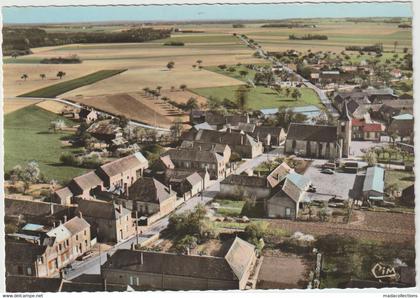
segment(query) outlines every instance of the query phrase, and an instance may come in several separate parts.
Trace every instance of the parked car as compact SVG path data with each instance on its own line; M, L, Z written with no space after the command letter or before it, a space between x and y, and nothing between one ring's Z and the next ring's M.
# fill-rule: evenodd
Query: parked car
M313 193L317 192L316 191L316 187L312 185L310 185L307 191Z
M327 169L336 170L336 164L332 162L328 162L322 165L322 169Z
M330 175L334 174L334 171L333 170L329 168L324 168L326 169L322 169L321 172L321 173L325 174L329 174Z

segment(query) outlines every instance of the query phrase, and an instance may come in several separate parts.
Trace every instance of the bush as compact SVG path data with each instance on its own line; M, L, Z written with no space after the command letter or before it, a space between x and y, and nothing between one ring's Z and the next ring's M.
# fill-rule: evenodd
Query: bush
M183 46L185 45L184 42L176 41L172 41L168 42L166 42L165 41L164 46Z
M91 155L82 158L81 165L86 168L96 169L98 167L102 165L102 159L97 155Z
M60 162L65 165L70 166L80 166L81 162L80 161L73 153L69 152L63 152L60 157Z

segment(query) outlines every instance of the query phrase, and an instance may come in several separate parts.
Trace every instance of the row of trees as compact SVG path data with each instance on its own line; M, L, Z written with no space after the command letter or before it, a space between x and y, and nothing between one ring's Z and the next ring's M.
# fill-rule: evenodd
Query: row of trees
M58 71L56 75L59 79L62 79L66 74L66 73L62 71ZM21 75L21 79L25 81L29 79L29 75L26 73L25 73ZM45 80L47 77L45 73L41 73L40 75L39 73L39 77L43 80Z
M171 30L167 29L139 28L133 28L126 30L115 32L109 32L105 33L99 32L81 32L62 33L64 32L57 33L51 32L49 33L42 29L38 28L21 28L8 26L8 27L3 28L3 55L11 55L16 52L16 53L20 54L24 53L31 48L37 47L61 45L76 43L116 43L139 42L143 42L153 40L162 39L170 37Z

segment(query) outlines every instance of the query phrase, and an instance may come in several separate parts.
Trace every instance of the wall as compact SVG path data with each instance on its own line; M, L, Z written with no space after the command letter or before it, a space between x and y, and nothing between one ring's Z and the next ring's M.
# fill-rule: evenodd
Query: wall
M279 196L275 195L267 201L267 216L271 218L287 218L286 213L286 208L290 208L291 212L289 218L294 219L297 217L298 209L298 204L288 197L286 196Z

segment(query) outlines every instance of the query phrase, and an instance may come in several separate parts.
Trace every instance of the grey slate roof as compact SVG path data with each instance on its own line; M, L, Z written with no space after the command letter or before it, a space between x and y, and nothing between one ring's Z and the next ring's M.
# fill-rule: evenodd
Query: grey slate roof
M100 168L104 173L110 177L120 174L128 170L141 167L147 167L148 163L145 157L139 152L136 153L119 159L118 159L101 166Z
M41 278L30 276L21 276L8 275L6 278L6 292L19 292L23 293L28 292L38 292L43 293L50 292L55 293L60 291L63 281L61 278Z
M157 203L161 203L173 196L175 192L170 192L169 188L164 185L156 179L149 177L143 177L138 179L134 184L129 187L129 199L135 201L148 202Z
M83 190L89 190L103 183L101 179L99 178L95 172L96 171L90 171L90 172L74 178L72 180L77 186Z
M224 258L207 256L183 255L168 253L130 250L126 249L119 249L111 256L103 266L103 268L109 268L139 272L160 274L212 279L227 280L233 281L237 279L228 263Z
M337 142L337 127L335 126L319 125L315 125L299 123L291 123L288 130L287 135L287 139L292 140L316 141L321 142Z
M177 148L179 149L171 149L164 153L165 155L169 155L172 161L180 160L187 161L195 161L200 162L217 163L223 161L223 157L217 153L208 151L204 151L185 149Z
M80 200L78 203L78 210L81 211L83 216L97 218L112 220L116 220L128 214L131 214L129 210L121 206L121 211L119 206L113 202L108 202L96 200Z

